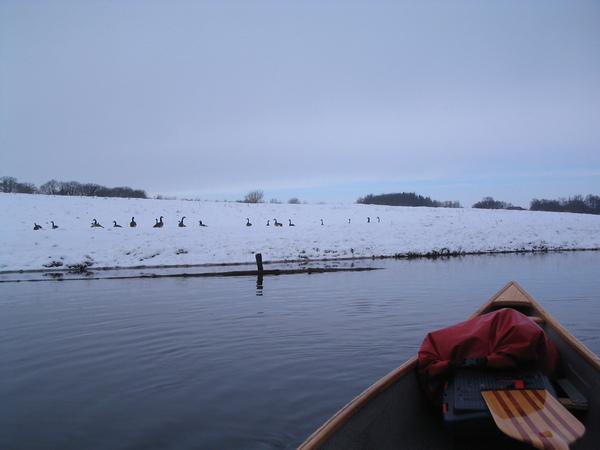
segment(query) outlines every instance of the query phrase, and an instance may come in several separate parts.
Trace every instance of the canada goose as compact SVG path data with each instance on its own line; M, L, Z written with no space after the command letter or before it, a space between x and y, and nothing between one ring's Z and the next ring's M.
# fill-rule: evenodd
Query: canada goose
M129 225L131 227L136 227L137 225L137 224L134 219L134 216L133 218L132 216L131 221Z
M282 223L278 222L276 218L272 219L274 220L274 226L278 227L282 227L283 226Z
M370 217L367 217L367 223L370 223Z
M291 220L292 219L288 219L289 221L289 225L290 227L295 226L294 222L293 224Z
M377 222L380 223L380 218L381 217L377 216Z
M94 218L91 224L91 227L99 227L103 228L103 226L95 219Z
M114 219L113 222L113 227L118 228L122 228L122 226L118 224Z
M34 222L34 228L32 229L37 230L43 229L42 228L42 226L37 224L37 223Z
M266 226L270 226L270 220L267 220Z
M323 219L320 219L321 223L321 227L322 225L323 227L324 223Z
M52 229L55 229L60 228L56 225L55 225L54 221L51 221L52 227Z
M252 225L249 220L249 218L246 218L247 222L246 225L247 227L252 226Z
M207 227L207 225L205 224L203 224L202 220L199 220L199 226L202 227Z
M159 228L163 227L164 224L162 218L163 220L163 216L160 216L160 220L155 219L156 223L152 226L155 228Z
M184 223L184 219L187 217L183 216L179 222L178 225L178 227L186 227L186 225Z

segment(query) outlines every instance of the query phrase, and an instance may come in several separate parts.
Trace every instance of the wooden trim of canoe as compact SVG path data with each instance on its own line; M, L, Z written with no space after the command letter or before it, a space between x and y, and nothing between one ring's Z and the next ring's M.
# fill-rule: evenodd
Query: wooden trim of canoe
M364 391L347 404L313 433L299 446L297 450L308 450L317 449L330 438L332 434L344 424L366 404L401 378L415 369L417 362L417 356L414 356L386 375ZM515 281L511 281L499 291L473 314L471 318L484 313L493 306L529 306L536 311L535 322L543 321L555 331L568 345L573 347L586 361L600 371L600 358L592 352L582 343L572 335L557 321Z

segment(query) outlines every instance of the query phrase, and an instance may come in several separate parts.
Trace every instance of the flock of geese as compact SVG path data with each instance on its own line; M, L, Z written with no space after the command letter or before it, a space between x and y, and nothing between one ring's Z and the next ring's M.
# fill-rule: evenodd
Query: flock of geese
M160 218L155 220L154 228L162 228L165 224L161 215ZM105 228L94 218L91 223L91 228ZM178 228L186 227L184 221L187 217L183 216L178 223ZM128 227L134 228L137 227L137 222L135 221L135 217L132 217ZM273 220L273 226L278 227L283 227L283 224L275 218ZM37 231L44 228L42 226L34 222L33 230ZM114 220L113 220L113 228L124 228ZM57 229L59 228L54 221L50 221L52 229ZM249 227L254 226L247 217L245 226ZM291 219L288 219L288 226L292 227L296 226ZM200 219L199 222L199 227L208 227ZM270 219L266 221L266 226L271 226ZM367 223L371 223L371 218L367 216ZM320 219L321 226L324 226L324 220ZM382 220L377 216L376 218L378 223ZM348 217L348 223L351 223L351 219Z

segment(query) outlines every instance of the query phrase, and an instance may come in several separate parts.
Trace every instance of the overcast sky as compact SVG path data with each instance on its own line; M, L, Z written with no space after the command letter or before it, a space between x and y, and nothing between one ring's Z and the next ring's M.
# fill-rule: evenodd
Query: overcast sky
M367 193L414 191L442 200L459 200L468 206L486 194L527 207L531 198L600 193L600 1L349 2L223 1L0 1L0 174L40 184L52 178L145 188L152 193L191 195L219 199L240 199L247 190L261 187L268 198L297 196L310 201L351 201Z

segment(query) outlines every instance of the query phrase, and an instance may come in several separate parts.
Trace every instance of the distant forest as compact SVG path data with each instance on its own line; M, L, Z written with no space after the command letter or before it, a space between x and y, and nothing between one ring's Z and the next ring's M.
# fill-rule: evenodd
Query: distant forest
M38 187L32 183L24 182L19 182L15 177L5 176L0 178L0 192L9 193L43 194L47 195L80 196L113 197L130 198L147 198L146 191L138 189L133 189L129 187L115 187L111 188L93 183L82 183L75 181L58 181L53 179L45 183Z
M592 214L600 214L600 196L592 195L587 195L585 198L580 195L567 198L563 198L555 200L541 199L532 199L529 210L535 211L566 212ZM424 196L413 193L397 193L376 195L370 194L360 198L355 202L362 204L386 205L391 206L417 206L440 207L461 208L460 202L450 201L440 202ZM477 209L495 209L518 210L527 210L519 206L515 206L508 202L496 200L492 197L485 197L471 206Z
M480 209L497 209L520 210L524 210L526 209L518 206L515 206L510 203L502 201L496 200L492 197L486 197L472 205L473 208Z
M370 194L360 198L355 202L361 204L387 205L390 206L418 206L435 207L460 208L461 206L458 201L441 201L433 200L429 197L425 197L412 192L411 193L404 192L400 193L384 194L376 195Z
M600 214L600 196L588 195L584 198L581 194L566 199L562 198L556 200L540 199L532 199L529 210L534 211L567 212L573 213L596 214ZM516 206L506 202L495 200L491 197L486 197L472 205L473 208L488 209L501 209L524 210L524 208Z
M600 196L588 195L584 198L582 195L577 195L566 199L551 200L543 199L534 199L531 201L530 210L535 211L544 211L567 212L593 214L600 214Z

